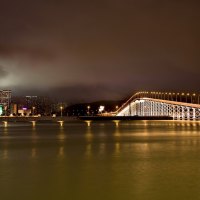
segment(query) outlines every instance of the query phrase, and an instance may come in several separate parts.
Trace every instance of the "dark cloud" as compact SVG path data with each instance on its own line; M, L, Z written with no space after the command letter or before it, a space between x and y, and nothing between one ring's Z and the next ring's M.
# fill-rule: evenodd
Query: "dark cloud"
M132 91L128 91L128 90L122 87L121 88L116 88L110 87L106 85L98 85L94 86L84 85L75 85L71 86L66 86L54 87L49 90L47 89L41 89L43 90L37 89L25 89L21 87L14 87L13 90L18 92L14 92L14 95L25 95L23 94L30 95L35 95L48 96L58 100L72 102L83 102L103 100L120 100L132 94ZM118 90L120 89L124 92L119 93Z
M72 1L38 0L26 0L6 1L2 0L0 10L1 14L0 23L1 28L0 39L0 63L9 74L5 79L4 86L18 89L14 92L22 93L46 91L57 96L62 96L71 100L78 99L109 99L121 98L135 90L199 90L198 84L200 72L200 61L199 57L200 47L200 28L199 24L200 16L200 1L194 0L133 0L103 0L99 1L81 0Z

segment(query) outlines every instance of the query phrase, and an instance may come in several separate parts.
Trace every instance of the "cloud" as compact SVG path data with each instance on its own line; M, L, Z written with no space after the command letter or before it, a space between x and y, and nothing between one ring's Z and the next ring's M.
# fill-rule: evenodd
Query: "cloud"
M36 96L34 95L43 96L48 96L54 99L62 101L65 101L69 103L75 103L82 102L82 103L86 102L102 100L120 100L126 97L131 95L133 91L131 89L131 92L126 90L126 88L121 88L122 92L119 93L119 88L115 88L105 85L101 84L95 85L84 85L76 84L78 85L64 86L60 86L52 87L52 88L48 90L47 88L42 90L38 89L24 89L24 87L14 87L12 88L14 97L15 96L22 95L31 95Z
M2 78L3 79L7 77L9 73L5 70L3 66L0 65L0 82Z
M0 22L1 26L0 43L0 79L1 87L13 89L16 93L25 95L29 93L40 94L46 91L56 96L63 96L70 100L105 99L117 99L135 90L199 90L198 84L200 71L199 46L197 45L200 41L199 10L199 1L176 1L172 0L164 1L155 0L147 1L133 1L127 0L121 1L115 0L87 1L55 1L51 0L47 2L40 0L20 1L13 1L11 7L9 0L0 6L1 15Z

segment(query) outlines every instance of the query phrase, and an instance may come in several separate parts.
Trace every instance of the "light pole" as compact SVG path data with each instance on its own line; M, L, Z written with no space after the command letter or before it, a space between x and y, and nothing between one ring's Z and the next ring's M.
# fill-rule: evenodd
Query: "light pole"
M173 93L172 95L172 99L174 102L175 93Z
M155 98L158 99L160 98L157 96L158 92L155 93Z
M63 106L60 106L61 114L61 118L63 114L63 112L62 114L63 108Z
M5 106L5 116L7 116L7 106Z
M90 113L90 111L89 113L90 109L90 106L87 106L88 112L88 117Z
M195 99L196 95L194 92L191 96L191 103L193 103L193 101L192 97L194 97L195 98L194 103L196 103L196 97Z
M182 93L180 97L181 97L180 102L182 102L182 96L186 95L183 93Z
M186 98L186 104L188 99L187 97L191 94L187 93Z
M32 107L33 113L33 117L35 115L35 111L34 113L35 107L34 106Z
M164 100L166 100L166 97L167 93L165 91L164 96Z
M176 93L176 101L178 101L177 94L179 97L179 93Z
M168 93L168 100L170 100L171 102L172 98L172 93L170 93L172 92Z
M162 99L164 99L164 93L162 93L161 96Z

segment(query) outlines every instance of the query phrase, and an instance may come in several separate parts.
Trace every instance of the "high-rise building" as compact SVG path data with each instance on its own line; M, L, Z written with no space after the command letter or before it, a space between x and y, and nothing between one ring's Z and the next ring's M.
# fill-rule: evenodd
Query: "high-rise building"
M28 109L32 109L32 108L37 106L38 98L37 96L27 96L25 97L26 99L26 106Z
M13 103L11 103L10 109L10 113L14 115L17 115L18 113L18 105Z
M11 90L0 90L0 106L1 104L4 108L5 109L9 109L10 108L11 98Z
M47 115L51 114L51 101L48 97L42 96L26 96L25 99L26 99L26 103L25 107L32 110L32 114L36 114Z

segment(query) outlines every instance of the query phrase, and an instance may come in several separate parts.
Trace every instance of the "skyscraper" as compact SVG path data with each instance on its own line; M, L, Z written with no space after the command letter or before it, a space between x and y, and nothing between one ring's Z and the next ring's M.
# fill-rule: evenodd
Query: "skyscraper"
M10 109L11 99L11 90L0 90L0 108L1 106L0 111L1 109L0 114L1 116L3 113L3 111L6 115L8 113L6 112Z

